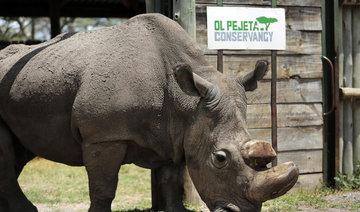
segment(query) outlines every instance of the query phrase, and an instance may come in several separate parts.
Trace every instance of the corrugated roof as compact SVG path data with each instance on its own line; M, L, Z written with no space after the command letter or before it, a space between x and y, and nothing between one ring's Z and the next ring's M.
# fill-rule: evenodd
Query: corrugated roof
M18 16L39 17L50 16L50 11L51 6L57 10L59 9L60 16L77 17L131 17L138 14L145 13L145 0L30 0L0 0L0 16Z

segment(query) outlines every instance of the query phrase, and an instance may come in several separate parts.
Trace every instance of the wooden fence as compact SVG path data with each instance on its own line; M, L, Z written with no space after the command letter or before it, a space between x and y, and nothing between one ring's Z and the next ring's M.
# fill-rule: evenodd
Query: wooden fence
M360 5L354 6L345 5L339 7L338 27L336 31L338 34L338 59L339 81L339 86L342 94L341 96L339 108L339 160L339 171L351 175L353 172L355 167L360 161Z

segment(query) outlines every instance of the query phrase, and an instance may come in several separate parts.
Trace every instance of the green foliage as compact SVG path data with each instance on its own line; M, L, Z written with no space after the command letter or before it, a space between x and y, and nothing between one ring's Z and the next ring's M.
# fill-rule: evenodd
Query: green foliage
M120 23L126 19L112 18L73 18L67 17L65 18L61 18L61 31L64 32L77 32L79 31L90 30L105 27L112 26Z
M346 191L352 190L356 190L360 189L360 162L359 162L355 169L354 173L351 175L350 176L345 173L339 173L338 172L337 177L334 178L336 182L338 189Z
M50 18L39 18L17 17L0 17L0 40L11 41L24 42L28 40L38 40L42 41L50 39ZM124 19L114 18L80 18L62 17L60 20L60 24L61 32L74 32L86 30L90 30L113 25L121 23Z

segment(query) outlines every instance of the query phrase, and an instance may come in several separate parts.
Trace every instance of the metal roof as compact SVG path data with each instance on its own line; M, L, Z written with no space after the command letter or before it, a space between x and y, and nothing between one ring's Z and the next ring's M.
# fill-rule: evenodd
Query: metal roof
M50 17L54 11L63 17L131 17L138 14L145 13L145 0L0 0L0 16L14 17L18 16L37 17Z

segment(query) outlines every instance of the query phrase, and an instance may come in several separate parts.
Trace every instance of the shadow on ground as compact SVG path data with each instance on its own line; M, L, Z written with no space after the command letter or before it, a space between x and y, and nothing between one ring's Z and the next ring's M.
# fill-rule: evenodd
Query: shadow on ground
M150 209L138 210L140 209L135 209L133 210L126 210L114 211L117 212L156 212L154 210ZM193 212L195 211L188 210L188 212Z

